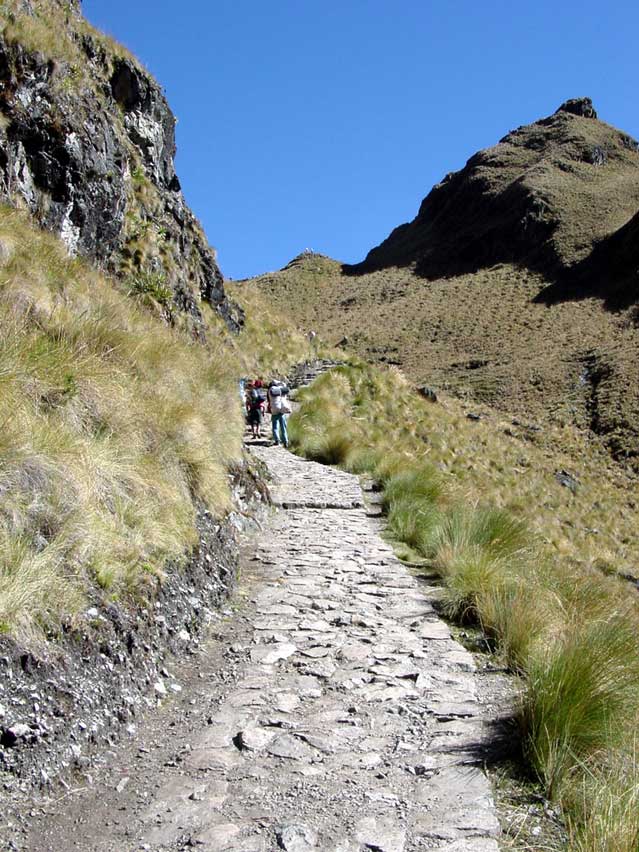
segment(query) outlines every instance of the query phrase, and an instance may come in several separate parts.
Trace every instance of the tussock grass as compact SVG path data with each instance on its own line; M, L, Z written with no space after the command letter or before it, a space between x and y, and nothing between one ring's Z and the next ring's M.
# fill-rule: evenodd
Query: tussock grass
M428 547L429 542L434 532L441 520L441 514L437 506L426 500L414 500L410 495L394 499L387 510L388 527L393 537L398 540L405 543L415 550L423 553Z
M495 648L507 666L515 673L524 674L531 660L543 652L551 636L548 627L554 624L555 607L559 604L556 597L532 578L527 582L521 582L515 578L501 575L493 584L476 589L477 613L486 634L494 640Z
M246 374L258 374L263 377L271 375L284 376L289 368L293 365L312 358L330 355L332 351L318 343L311 345L306 335L297 328L286 311L280 311L273 307L252 282L225 282L225 289L230 298L241 306L245 313L245 323L238 337L233 337L223 332L226 347L233 352L241 370Z
M532 764L543 779L550 794L556 793L574 769L576 762L583 762L608 748L623 744L629 723L636 718L639 698L639 643L635 624L621 614L612 612L606 620L597 620L574 626L542 658L533 658L528 670L528 687L520 718L527 736L527 747Z
M432 466L423 464L419 465L414 464L403 468L399 467L396 471L388 476L384 481L383 502L384 507L389 510L400 500L413 500L428 503L435 503L441 498L443 489L441 479L437 472ZM380 469L380 462L375 468Z
M601 760L593 765L585 764L580 765L579 782L571 788L572 805L571 811L579 816L571 826L571 848L576 852L635 852L639 847L639 765L636 747L628 752L612 751L605 755L605 761Z
M501 510L487 507L469 507L457 505L443 516L439 524L431 533L430 539L423 551L445 582L443 601L444 609L450 617L462 620L482 621L482 601L488 590L501 594L516 581L517 569L525 569L527 559L533 547L530 533L525 524Z
M376 460L372 469L380 478L383 484L383 492L382 505L386 512L390 533L394 538L407 544L416 551L423 553L427 551L433 535L440 525L442 514L439 505L443 492L441 477L433 467L424 463L415 463L411 466L406 459L389 457Z
M202 501L219 514L230 508L227 468L241 454L242 416L236 385L237 363L213 332L207 348L163 324L81 261L70 259L57 239L33 229L19 212L0 206L0 326L3 330L0 351L0 549L0 629L33 638L73 617L89 595L146 597L162 577L168 559L179 562L196 540L195 520L196 504Z
M540 507L511 495L496 505L485 504L486 495L477 490L477 469L489 468L491 478L501 475L505 487L518 487L488 441L475 443L472 459L464 455L468 423L461 415L420 400L395 370L380 370L356 362L322 377L300 395L301 409L290 419L294 449L310 458L337 463L354 472L371 476L380 482L390 536L437 571L443 580L443 606L450 618L478 623L495 642L495 651L524 679L518 718L528 763L547 791L561 803L568 820L574 850L636 849L637 763L633 757L639 701L639 611L637 599L624 582L574 558L573 548L563 548L552 530L545 532L527 513ZM547 505L556 511L562 492L555 491ZM492 497L505 493L488 489Z

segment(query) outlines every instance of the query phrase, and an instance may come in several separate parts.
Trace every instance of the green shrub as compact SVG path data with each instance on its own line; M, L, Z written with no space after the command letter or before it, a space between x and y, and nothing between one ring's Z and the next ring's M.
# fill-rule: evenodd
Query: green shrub
M140 297L143 302L151 301L156 303L161 306L166 307L171 304L173 296L173 292L166 282L166 277L164 273L144 271L140 271L137 275L132 276L127 280L126 284L129 295Z

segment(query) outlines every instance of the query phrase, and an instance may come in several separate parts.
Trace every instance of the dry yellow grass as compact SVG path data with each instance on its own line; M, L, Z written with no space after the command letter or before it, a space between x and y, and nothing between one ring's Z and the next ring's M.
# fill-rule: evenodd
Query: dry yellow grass
M595 298L548 306L532 301L547 283L541 276L506 265L455 278L427 282L408 269L388 269L359 276L342 275L339 263L323 258L300 259L282 271L258 277L255 282L276 305L286 306L297 325L316 327L329 343L347 336L350 349L368 360L398 364L412 381L451 391L463 398L481 401L525 419L568 425L584 430L590 428L595 404L611 441L625 441L629 450L639 451L639 432L632 432L639 417L638 375L635 354L639 341L639 331L629 320L629 313L608 313ZM587 365L594 354L613 374L602 378L604 384L593 390Z
M236 352L241 370L246 375L284 375L292 365L322 355L330 354L330 350L318 343L311 344L306 334L297 327L290 312L272 304L255 284L248 282L225 282L225 289L230 298L239 304L245 312L245 322L239 336L227 336L228 345Z
M0 321L3 345L0 351L0 399L4 413L0 441L0 549L5 557L0 572L0 629L33 637L43 629L55 631L62 619L71 618L88 595L142 595L161 578L167 559L181 559L196 540L195 507L199 500L220 514L229 509L228 462L240 458L243 420L236 382L237 359L212 328L207 347L170 328L82 261L69 259L60 241L31 227L26 218L11 208L0 207Z

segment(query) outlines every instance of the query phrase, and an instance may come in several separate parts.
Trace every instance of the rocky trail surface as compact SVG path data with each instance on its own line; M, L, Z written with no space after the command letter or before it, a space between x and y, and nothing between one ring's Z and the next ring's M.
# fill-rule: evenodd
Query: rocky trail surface
M436 592L410 575L379 535L379 522L368 512L356 477L297 458L279 447L252 448L271 471L275 506L246 550L238 593L204 650L167 677L168 694L131 739L112 748L93 778L80 777L77 784L8 816L9 850L107 852L202 850L206 852L308 852L398 852L420 850L447 852L497 852L498 826L489 784L481 768L484 727L472 656L452 638L447 625L437 618L429 597Z

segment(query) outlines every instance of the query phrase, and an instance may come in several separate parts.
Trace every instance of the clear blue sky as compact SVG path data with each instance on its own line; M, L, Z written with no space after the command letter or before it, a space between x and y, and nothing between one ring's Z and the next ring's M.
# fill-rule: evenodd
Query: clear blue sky
M226 277L244 277L279 268L307 246L349 263L359 260L395 226L414 217L421 199L446 172L459 169L476 150L492 145L513 128L553 112L567 97L590 96L601 118L639 138L637 106L639 7L637 0L540 0L524 3L503 0L212 0L83 0L86 18L134 52L164 87L177 118L177 169L187 201L204 226Z

